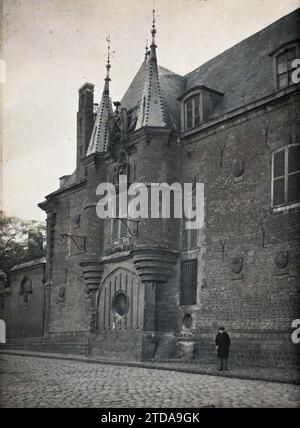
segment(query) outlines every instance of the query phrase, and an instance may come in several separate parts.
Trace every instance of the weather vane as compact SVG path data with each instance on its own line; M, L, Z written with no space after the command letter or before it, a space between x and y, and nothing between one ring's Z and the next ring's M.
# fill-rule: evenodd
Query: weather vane
M152 29L154 30L151 30L156 32L155 27L156 20L155 17L155 8L153 5L152 18Z
M155 4L155 0L153 0L153 4L152 17L152 31L151 29L152 37L152 45L155 45L155 40L156 28L155 23L156 25L156 15Z
M110 34L106 37L107 45L107 54L104 55L107 55L107 67L106 65L108 72L111 66L110 63L110 61L113 56L115 52L111 50L111 39Z
M110 63L111 51L111 41L110 34L106 37L107 45L107 62Z

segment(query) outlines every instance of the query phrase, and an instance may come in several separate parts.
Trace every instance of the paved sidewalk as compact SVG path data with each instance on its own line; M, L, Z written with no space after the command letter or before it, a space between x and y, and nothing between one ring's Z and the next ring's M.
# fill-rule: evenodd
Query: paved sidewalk
M180 372L160 369L104 364L59 358L44 358L28 356L0 354L1 377L0 388L0 407L4 408L15 407L110 407L153 408L178 407L182 408L225 407L298 407L300 403L300 386L281 383L275 383L242 379L237 379Z
M200 363L196 361L191 361L187 362L181 361L161 361L143 362L121 361L110 361L97 359L80 355L60 354L39 352L35 352L15 350L6 350L1 351L7 354L30 356L37 356L43 358L47 358L64 359L76 361L84 361L90 363L96 363L112 365L132 367L151 368L159 370L167 370L197 374L202 374L240 379L259 380L271 382L287 383L300 385L300 372L295 370L293 371L281 368L240 367L230 367L230 370L226 372L219 372L215 365Z

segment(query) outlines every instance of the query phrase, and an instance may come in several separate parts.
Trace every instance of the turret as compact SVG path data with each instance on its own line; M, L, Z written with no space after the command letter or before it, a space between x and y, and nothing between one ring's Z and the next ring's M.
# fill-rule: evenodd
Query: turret
M149 57L147 60L148 54L148 50L146 47L146 56L145 54L146 68L145 79L142 97L140 104L136 130L145 126L158 127L167 127L164 111L160 87L156 50L155 35L156 35L155 18L155 10L153 10L153 18L151 34L152 34L152 42L150 48Z
M109 84L111 80L110 77L110 67L111 69L110 58L111 54L110 49L110 36L107 39L108 44L107 63L106 67L107 71L105 79L105 83L102 95L100 104L95 121L92 133L86 154L88 156L94 153L107 151L110 137L110 120L112 112L112 104L110 96L110 91Z

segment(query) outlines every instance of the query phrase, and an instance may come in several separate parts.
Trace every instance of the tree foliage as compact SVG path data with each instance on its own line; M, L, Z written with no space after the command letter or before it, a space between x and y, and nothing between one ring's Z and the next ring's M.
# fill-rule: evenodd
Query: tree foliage
M45 223L33 220L25 220L15 217L7 216L0 210L0 269L7 273L15 264L21 263L26 261L38 254L37 250L35 255L33 250L35 244L30 245L30 241L32 243L36 242L40 247L40 256L43 245L42 245L45 235Z

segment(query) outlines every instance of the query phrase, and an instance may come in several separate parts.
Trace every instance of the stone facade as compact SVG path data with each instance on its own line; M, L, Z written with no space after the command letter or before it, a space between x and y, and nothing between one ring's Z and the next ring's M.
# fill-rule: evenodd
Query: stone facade
M47 214L47 261L31 267L32 294L25 306L18 292L23 276L23 267L18 267L11 272L10 303L9 335L12 346L29 347L24 337L32 336L31 348L90 354L99 358L132 360L181 358L208 361L215 358L214 336L219 325L224 323L232 338L231 359L242 364L296 366L300 348L290 341L292 321L299 318L300 257L299 234L300 200L276 210L272 204L272 156L277 149L299 143L299 84L292 84L282 88L274 87L274 53L297 40L299 11L295 11L185 76L179 76L157 65L154 26L152 44L140 69L115 111L111 114L109 96L109 62L100 111L94 112L93 85L88 83L79 89L79 106L77 118L77 167L72 175L62 177L59 189L46 197L40 206ZM204 183L204 224L189 240L188 246L183 245L185 233L180 219L141 219L137 222L99 219L96 214L96 187L103 182L118 184L116 177L121 173L127 175L129 183ZM190 304L182 303L184 262L195 261L197 270L196 299ZM199 97L199 120L194 116L194 126L186 129L186 103L191 96Z
M7 325L7 329L6 333L9 338L13 337L30 338L41 337L44 333L44 313L44 283L45 259L41 258L15 266L10 272L9 284L2 282L0 289L1 302L0 311L0 318L4 319Z

